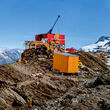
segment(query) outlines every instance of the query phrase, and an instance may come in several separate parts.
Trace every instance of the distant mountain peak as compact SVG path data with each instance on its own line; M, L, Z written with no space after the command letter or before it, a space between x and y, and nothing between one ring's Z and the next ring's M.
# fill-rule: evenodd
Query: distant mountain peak
M101 51L110 52L110 37L108 36L101 36L96 43L86 46L82 47L81 49L85 51Z
M21 53L23 52L23 49L10 49L4 48L0 48L0 65L9 63L13 62L17 60L21 57Z
M100 42L101 40L102 42L106 40L110 40L110 37L106 36L101 36L96 43Z

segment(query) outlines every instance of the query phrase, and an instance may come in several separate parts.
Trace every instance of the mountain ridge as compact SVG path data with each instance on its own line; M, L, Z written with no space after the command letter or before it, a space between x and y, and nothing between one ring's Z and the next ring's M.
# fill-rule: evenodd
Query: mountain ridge
M13 62L20 58L21 56L22 51L23 53L23 49L12 49L4 48L0 48L0 65L1 65Z
M96 43L85 46L81 48L83 50L87 52L91 51L90 52L92 51L93 52L99 51L110 52L110 37L108 36L101 36Z

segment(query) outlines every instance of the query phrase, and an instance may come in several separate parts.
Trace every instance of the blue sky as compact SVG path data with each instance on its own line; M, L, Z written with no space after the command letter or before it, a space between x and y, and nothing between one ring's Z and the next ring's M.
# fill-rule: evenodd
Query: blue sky
M65 34L66 38L66 47L74 47L78 49L79 48L86 45L93 43L97 41L99 37L103 35L108 36L110 35L110 0L0 0L0 47L13 48L24 48L24 41L29 40L34 40L35 35L40 33L44 33L48 32L48 31L53 24L58 14L62 15L58 22L53 31L53 33L58 33Z

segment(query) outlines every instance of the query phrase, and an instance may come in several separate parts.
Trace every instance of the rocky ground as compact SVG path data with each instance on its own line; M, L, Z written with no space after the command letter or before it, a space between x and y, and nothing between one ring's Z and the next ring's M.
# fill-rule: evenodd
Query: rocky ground
M110 110L110 73L109 68L105 63L107 60L104 56L105 60L102 58L100 54L83 52L84 51L79 51L81 52L77 52L71 53L78 55L85 66L84 68L79 68L79 73L71 75L63 75L58 72L59 71L52 70L52 57L48 58L44 55L32 55L27 57L28 63L29 64L19 63L17 62L5 65L0 66L0 110L53 110Z

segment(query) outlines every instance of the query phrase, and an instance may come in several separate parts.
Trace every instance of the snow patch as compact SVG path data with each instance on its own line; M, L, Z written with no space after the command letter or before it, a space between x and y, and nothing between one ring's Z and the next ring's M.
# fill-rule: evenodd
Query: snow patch
M19 59L20 57L21 59L21 54L23 51L23 49L10 49L4 48L0 48L0 65L13 62Z
M90 51L95 51L93 52L97 51L101 51L110 52L110 37L103 37L103 41L100 37L99 39L96 43L86 46L82 47L81 49L87 52Z

